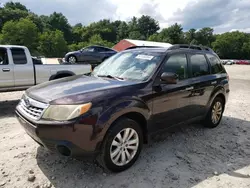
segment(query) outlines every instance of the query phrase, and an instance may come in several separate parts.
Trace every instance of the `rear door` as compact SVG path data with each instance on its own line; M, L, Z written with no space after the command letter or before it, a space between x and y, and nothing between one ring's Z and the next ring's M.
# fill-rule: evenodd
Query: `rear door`
M14 75L15 87L26 86L31 86L35 84L34 77L34 69L33 62L28 62L27 55L24 48L11 48L12 58L13 58L14 70Z
M190 98L190 102L192 106L192 110L190 115L194 118L198 116L200 116L205 115L207 108L208 101L217 82L216 82L215 78L217 77L211 74L211 69L210 64L209 64L205 55L201 53L189 53L188 57L189 57L190 70L192 79L192 83L190 88L189 89L191 92Z
M13 64L10 63L9 59L8 50L5 48L0 48L0 89L3 88L14 87L14 73Z
M96 54L96 58L98 59L95 59L99 62L103 62L101 61L106 57L108 53L107 54L107 49L105 48L99 47L94 48L96 49L97 53Z

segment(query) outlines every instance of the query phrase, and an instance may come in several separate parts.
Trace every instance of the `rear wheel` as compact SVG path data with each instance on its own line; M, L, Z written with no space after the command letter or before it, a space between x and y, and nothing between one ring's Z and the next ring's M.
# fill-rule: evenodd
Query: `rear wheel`
M220 97L216 97L214 100L208 113L204 123L205 123L206 126L210 128L214 128L218 126L220 123L223 115L224 109L224 104L225 106L223 99Z
M142 131L138 123L130 119L122 118L116 122L108 132L105 137L101 154L99 155L97 159L100 165L109 170L115 172L119 172L123 171L127 169L133 165L137 159L141 151L143 143L143 136Z

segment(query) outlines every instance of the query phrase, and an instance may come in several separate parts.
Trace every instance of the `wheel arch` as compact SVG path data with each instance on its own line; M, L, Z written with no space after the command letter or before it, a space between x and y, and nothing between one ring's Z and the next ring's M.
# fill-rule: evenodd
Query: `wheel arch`
M71 76L74 76L76 74L74 72L70 71L58 71L56 74L52 75L49 79L49 81L54 80L60 78Z
M135 121L139 124L142 129L143 133L143 137L144 143L148 143L148 120L150 116L150 111L146 104L140 101L134 100L130 100L132 101L125 101L116 105L112 107L100 116L98 120L97 126L101 128L102 130L100 133L99 142L97 145L96 149L99 150L102 146L104 140L106 139L107 133L115 124L119 119L123 118L127 118L131 119ZM127 107L122 106L127 102ZM133 106L135 107L130 107L131 104L135 105ZM136 102L137 104L133 103Z
M108 130L112 128L112 126L114 126L116 122L123 118L127 118L132 120L138 123L141 128L141 129L143 133L143 141L145 144L148 143L148 135L147 120L145 116L139 112L133 111L132 112L128 112L120 116L112 122L113 123L109 126Z

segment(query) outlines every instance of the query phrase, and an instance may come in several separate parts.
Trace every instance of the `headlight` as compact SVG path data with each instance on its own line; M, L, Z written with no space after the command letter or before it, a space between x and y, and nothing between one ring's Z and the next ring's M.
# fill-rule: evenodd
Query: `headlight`
M42 117L44 119L56 120L61 121L70 120L75 118L87 112L88 112L92 105L92 103L85 103L87 104L79 105L51 105L47 108Z

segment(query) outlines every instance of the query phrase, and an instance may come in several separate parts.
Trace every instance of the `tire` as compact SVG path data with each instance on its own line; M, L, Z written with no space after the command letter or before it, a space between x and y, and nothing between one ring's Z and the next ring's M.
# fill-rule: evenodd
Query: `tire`
M77 62L77 58L73 55L70 55L67 60L69 63L73 64Z
M104 139L101 152L98 156L97 159L98 163L106 169L113 172L120 172L125 170L132 166L136 161L139 156L140 153L143 145L143 134L141 128L139 124L133 120L126 118L122 118L115 122L115 123L110 129L107 133ZM118 146L113 146L119 144L119 139L116 137L120 134L121 138L124 138L125 134L125 130L130 131L127 138L129 138L129 136L134 135L128 140L132 141L131 140L135 141L137 137L138 142L135 143L130 145L131 149L127 148L126 145L120 147ZM128 159L127 151L130 155L132 159ZM122 162L123 157L125 157L125 162L123 165ZM111 159L111 157L112 152L114 156ZM125 151L121 152L123 148ZM117 153L117 155L114 154Z
M225 106L224 101L221 97L216 97L213 102L206 117L204 121L205 126L209 128L213 128L217 127L220 123L223 116ZM213 113L216 113L216 111L218 112L216 116L216 119L215 116L213 116ZM219 114L220 111L220 116ZM216 106L217 104L217 108Z

